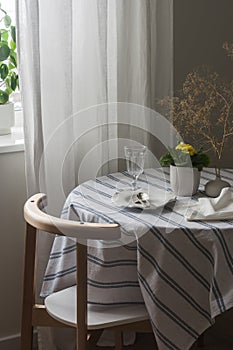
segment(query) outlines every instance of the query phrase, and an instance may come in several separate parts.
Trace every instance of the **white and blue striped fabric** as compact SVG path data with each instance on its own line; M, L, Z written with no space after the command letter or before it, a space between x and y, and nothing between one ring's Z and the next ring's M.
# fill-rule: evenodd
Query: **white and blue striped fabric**
M100 241L97 247L90 245L88 254L89 272L88 281L89 285L88 298L90 304L112 305L123 304L138 304L145 303L150 316L159 350L188 350L201 333L214 323L214 317L233 306L233 221L199 222L187 222L176 208L185 199L181 198L159 210L151 209L116 208L111 199L113 194L129 186L131 178L124 172L98 178L94 181L89 181L77 187L70 193L63 210L62 217L84 221L107 222L117 222L121 225L123 246L113 242L107 245ZM57 237L54 242L44 279L42 291L42 297L75 283L75 245L73 241L63 237ZM148 169L139 181L141 186L155 192L159 190L170 191L169 174L168 169ZM194 203L199 196L203 196L204 184L209 180L215 178L214 169L206 169L202 174L200 192L190 200L186 199L187 204ZM233 185L233 170L222 170L222 177Z

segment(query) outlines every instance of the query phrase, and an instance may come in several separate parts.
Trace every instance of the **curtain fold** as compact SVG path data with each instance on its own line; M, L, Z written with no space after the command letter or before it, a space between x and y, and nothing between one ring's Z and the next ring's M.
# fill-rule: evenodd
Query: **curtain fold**
M150 122L146 116L148 115L146 107L144 117L142 115L142 107L144 106L156 110L158 99L168 96L172 96L173 92L173 0L148 0L144 1L140 0L119 0L117 5L117 18L118 34L117 38L118 46L117 59L118 57L118 77L117 81L118 101L139 105L138 112L135 113L135 107L129 107L125 119L128 125L120 125L118 129L118 137L133 139L148 146L154 154L159 154L161 147L153 137L154 130L152 130L152 135L142 130L150 128ZM134 127L136 115L140 116L140 121L136 124L140 124L142 129L138 129Z
M39 11L39 5L37 1L20 1L22 2L16 2L17 40L17 50L19 61L20 86L24 109L24 123L25 143L26 155L25 159L26 165L26 171L28 195L34 194L39 188L39 173L41 157L43 153L44 143L41 115L41 83L40 58ZM33 146L37 143L37 147ZM40 140L39 144L36 142Z
M173 0L17 0L17 40L20 80L24 114L25 149L28 195L38 192L46 192L48 196L49 212L59 216L66 197L70 190L80 183L97 175L116 171L118 167L118 157L121 138L132 139L150 146L150 136L141 130L149 123L139 110L141 131L133 126L137 113L136 105L155 108L156 99L168 95L172 95L173 83L173 36L172 32ZM38 252L42 261L38 270L39 291L52 242L48 238L46 234L42 233L38 243ZM74 344L64 346L55 344L52 338L48 335L41 340L43 350L59 349L74 349ZM123 118L125 125L118 125L119 108L116 102L130 104ZM130 103L134 106L131 110Z

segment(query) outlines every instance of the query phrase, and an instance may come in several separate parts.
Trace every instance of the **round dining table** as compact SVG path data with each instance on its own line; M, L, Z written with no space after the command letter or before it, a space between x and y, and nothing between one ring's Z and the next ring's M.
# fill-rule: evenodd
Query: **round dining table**
M189 349L202 333L214 323L215 317L233 306L233 220L211 221L186 221L184 210L196 203L200 197L205 197L204 184L215 177L214 169L205 169L202 173L199 192L192 197L175 197L170 188L169 169L145 169L138 181L139 190L149 194L150 206L135 202L130 194L131 177L125 172L116 173L90 180L76 187L68 196L62 212L62 217L68 219L93 222L116 222L121 225L122 239L105 244L104 240L96 243L88 242L88 302L94 305L145 304L149 314L158 348L160 350L170 349L183 350ZM75 284L75 243L68 238L59 236L54 241L44 278L41 295L45 296L53 292ZM233 186L233 169L223 169L221 177Z

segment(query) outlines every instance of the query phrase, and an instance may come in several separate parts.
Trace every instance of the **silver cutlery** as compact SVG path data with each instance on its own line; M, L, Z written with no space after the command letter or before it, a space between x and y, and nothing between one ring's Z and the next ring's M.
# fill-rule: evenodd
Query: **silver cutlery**
M149 196L147 193L143 192L139 192L133 196L133 200L135 204L139 204L143 206L144 207L150 207Z

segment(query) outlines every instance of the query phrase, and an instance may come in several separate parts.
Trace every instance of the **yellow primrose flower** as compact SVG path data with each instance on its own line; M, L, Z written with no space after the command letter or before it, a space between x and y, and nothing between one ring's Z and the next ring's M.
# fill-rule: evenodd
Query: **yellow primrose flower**
M192 146L189 144L185 144L184 142L180 142L176 147L176 150L180 150L182 152L190 155L191 156L192 156L197 153L196 149Z

